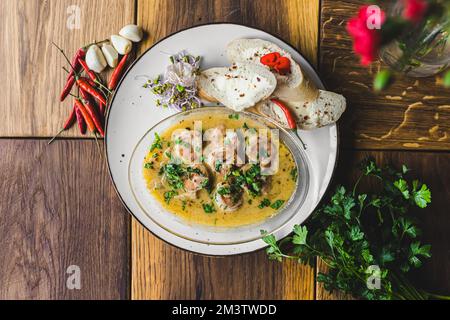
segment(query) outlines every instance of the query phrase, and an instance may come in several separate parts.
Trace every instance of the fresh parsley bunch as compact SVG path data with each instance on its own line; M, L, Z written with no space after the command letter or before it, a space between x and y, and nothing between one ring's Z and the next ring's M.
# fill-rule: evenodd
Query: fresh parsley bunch
M405 165L400 172L390 167L379 168L373 160L367 159L361 165L362 174L351 190L339 185L329 202L313 213L306 226L295 226L292 236L277 242L274 236L265 234L264 241L268 244L267 253L269 258L280 261L284 258L295 259L303 263L314 263L316 257L321 258L328 267L329 271L318 275L318 281L323 283L328 291L340 290L357 298L370 299L426 299L433 296L415 289L404 277L411 269L420 267L424 260L431 257L430 245L421 243L420 238L421 233L417 220L411 212L414 207L425 208L431 201L431 193L427 186L417 180L410 181L407 177L408 169ZM380 186L378 191L370 194L356 192L362 178L369 178L377 180ZM380 289L369 289L367 283L368 277L379 276L380 282Z

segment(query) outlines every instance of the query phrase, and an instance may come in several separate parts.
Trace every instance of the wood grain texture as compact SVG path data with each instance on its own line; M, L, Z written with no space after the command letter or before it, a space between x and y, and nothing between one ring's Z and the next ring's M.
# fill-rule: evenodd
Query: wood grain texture
M314 268L302 266L288 262L281 264L268 261L264 251L236 257L222 258L215 258L193 255L166 244L153 236L134 220L132 224L132 299L314 299ZM138 23L148 31L148 38L140 50L144 50L156 41L169 34L186 27L211 22L234 22L258 27L278 35L298 48L313 63L317 61L318 26L319 0L294 0L278 1L276 6L272 0L157 0L138 0Z
M359 6L365 1L355 0L345 1L323 0L321 8L320 73L328 88L341 93L345 95L348 101L348 109L343 118L341 125L343 129L343 146L370 149L446 150L450 150L450 91L437 84L440 80L434 77L423 79L406 78L397 74L395 83L388 89L380 93L374 93L372 89L372 80L374 75L379 69L385 66L379 62L375 62L369 69L359 65L359 60L352 52L352 42L345 29L346 23L351 16L355 15Z
M59 103L59 95L65 82L66 74L60 67L68 65L59 52L51 45L52 40L65 49L68 55L72 56L79 47L97 40L98 41L117 33L123 25L134 22L135 0L21 0L1 0L0 5L0 35L2 46L0 47L3 69L0 75L0 95L3 99L0 108L3 118L3 123L0 127L0 137L51 137L59 131L71 110L71 104L70 99L63 103ZM71 6L78 6L80 10L80 29L67 29L67 22L70 17L67 10ZM75 128L62 135L72 137L81 136Z
M417 215L422 224L423 234L423 242L432 244L432 258L424 264L422 268L415 271L411 274L410 280L419 287L433 293L446 295L450 294L450 212L448 208L448 202L450 198L450 188L448 184L450 180L450 153L444 152L440 153L424 152L413 153L406 151L361 151L343 150L337 170L336 180L346 185L352 185L360 173L355 168L365 157L373 157L380 164L391 164L399 168L402 164L406 164L412 171L411 175L418 178L428 185L432 192L432 204L424 210L417 210ZM331 294L325 291L322 285L318 285L316 299L343 299L348 297L338 292ZM363 181L359 190L373 190L375 185ZM324 272L323 264L319 264L319 271Z
M132 225L132 288L131 297L136 300L151 299L171 299L175 300L184 299L253 299L257 300L278 299L314 299L314 273L296 264L286 263L282 264L268 261L267 257L263 251L255 253L232 257L216 258L196 255L174 247L156 238L141 226L138 221L133 220Z
M2 140L0 144L2 159L0 166L0 256L0 299L125 299L129 297L129 217L119 201L109 180L106 167L99 157L95 143L90 141L58 141L49 147L44 140ZM68 290L66 286L66 270L71 265L79 265L81 272L81 290Z

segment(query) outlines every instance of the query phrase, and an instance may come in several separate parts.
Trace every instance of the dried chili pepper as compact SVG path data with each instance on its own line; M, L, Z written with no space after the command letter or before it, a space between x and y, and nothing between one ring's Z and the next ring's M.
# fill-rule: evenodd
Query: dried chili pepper
M49 144L50 144L63 132L71 128L74 124L76 120L76 110L75 106L74 106L69 116L65 122L62 128L48 143Z
M89 131L94 133L96 132L96 128L94 123L85 107L81 102L79 98L73 98L75 99L74 102L75 103L77 108L81 113L83 117Z
M95 107L87 93L82 89L80 89L80 93L82 98L82 102L86 108L86 109L91 117L97 130L100 134L103 138L104 137L104 133L102 121L101 121L98 113Z
M86 134L86 123L81 112L77 106L75 104L76 116L80 133L84 135Z
M69 77L64 88L63 89L60 96L60 100L61 102L65 100L65 99L69 94L71 91L75 82L76 81L74 76L73 75Z
M72 60L71 65L71 70L68 75L67 78L66 83L60 97L60 102L64 101L72 89L74 84L75 84L75 72L79 71L81 67L78 60L84 58L86 53L84 49L80 48L81 49L78 49Z
M79 64L82 66L86 73L93 82L98 81L97 75L96 75L94 71L90 70L86 63L83 59L78 59Z
M85 80L79 77L76 80L77 83L80 88L81 89L82 89L103 104L107 105L106 104L106 100L102 94L96 89L92 86Z
M102 103L100 101L99 106L100 115L104 116L102 115L104 115L106 110L106 106ZM91 86L96 87L96 83L91 79L87 78L82 78L87 81ZM101 91L102 93L104 92L102 91Z
M128 56L128 54L127 54L125 55L124 55L118 65L115 69L111 76L111 78L108 84L108 88L113 91L116 87L121 76L122 76L126 63Z
M92 96L97 99L102 103L106 105L106 100L100 92L99 92L93 87L85 80L81 78L76 70L72 65L67 57L67 56L61 48L53 42L53 45L59 50L66 60L70 65L74 74L76 81L76 82L80 88L84 90Z
M79 63L78 59L83 59L85 56L86 52L84 48L79 48L75 54L70 65L71 65L71 69L69 73L67 79L67 83L72 76L74 77L76 72L79 72L81 68L81 66Z

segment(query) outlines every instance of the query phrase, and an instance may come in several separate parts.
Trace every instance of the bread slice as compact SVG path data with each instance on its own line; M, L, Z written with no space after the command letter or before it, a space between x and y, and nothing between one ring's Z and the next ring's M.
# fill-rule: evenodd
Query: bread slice
M275 73L278 81L287 85L292 88L300 85L303 80L303 75L300 66L295 61L290 54L278 46L271 42L260 39L236 39L229 43L226 50L228 58L232 63L237 62L245 62L254 63L263 66L268 69L268 67L260 63L260 58L265 55L270 53L277 52L291 61L291 72L287 75L282 75Z
M259 102L268 98L274 91L277 85L277 81L274 75L270 71L263 67L256 64L246 63L234 63L231 67L213 68L204 71L197 77L197 86L199 90L199 96L207 101L214 102L218 101L227 107L236 111L241 111L255 105Z
M337 122L346 109L346 99L341 95L328 91L320 90L317 98L311 101L282 101L289 108L296 118L297 125L299 129L310 130L322 127ZM283 112L270 100L267 100L260 103L256 106L257 113L270 118L274 120L284 128L289 128Z

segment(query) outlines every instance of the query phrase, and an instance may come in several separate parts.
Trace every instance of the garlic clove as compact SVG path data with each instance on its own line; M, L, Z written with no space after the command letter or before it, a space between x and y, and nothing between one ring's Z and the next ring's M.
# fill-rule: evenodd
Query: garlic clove
M86 54L85 60L87 65L89 68L91 70L98 73L102 72L106 67L107 63L103 54L99 47L96 45L91 45L88 50Z
M112 35L111 38L111 42L113 46L117 51L119 54L123 55L128 54L131 50L132 46L132 42L129 40L118 35Z
M139 42L142 40L143 36L143 32L142 28L138 26L133 24L130 24L125 26L120 30L119 35L131 41L135 42Z
M112 45L108 44L104 44L102 47L102 51L105 58L108 64L111 68L115 68L117 66L118 62L118 53L114 47Z

